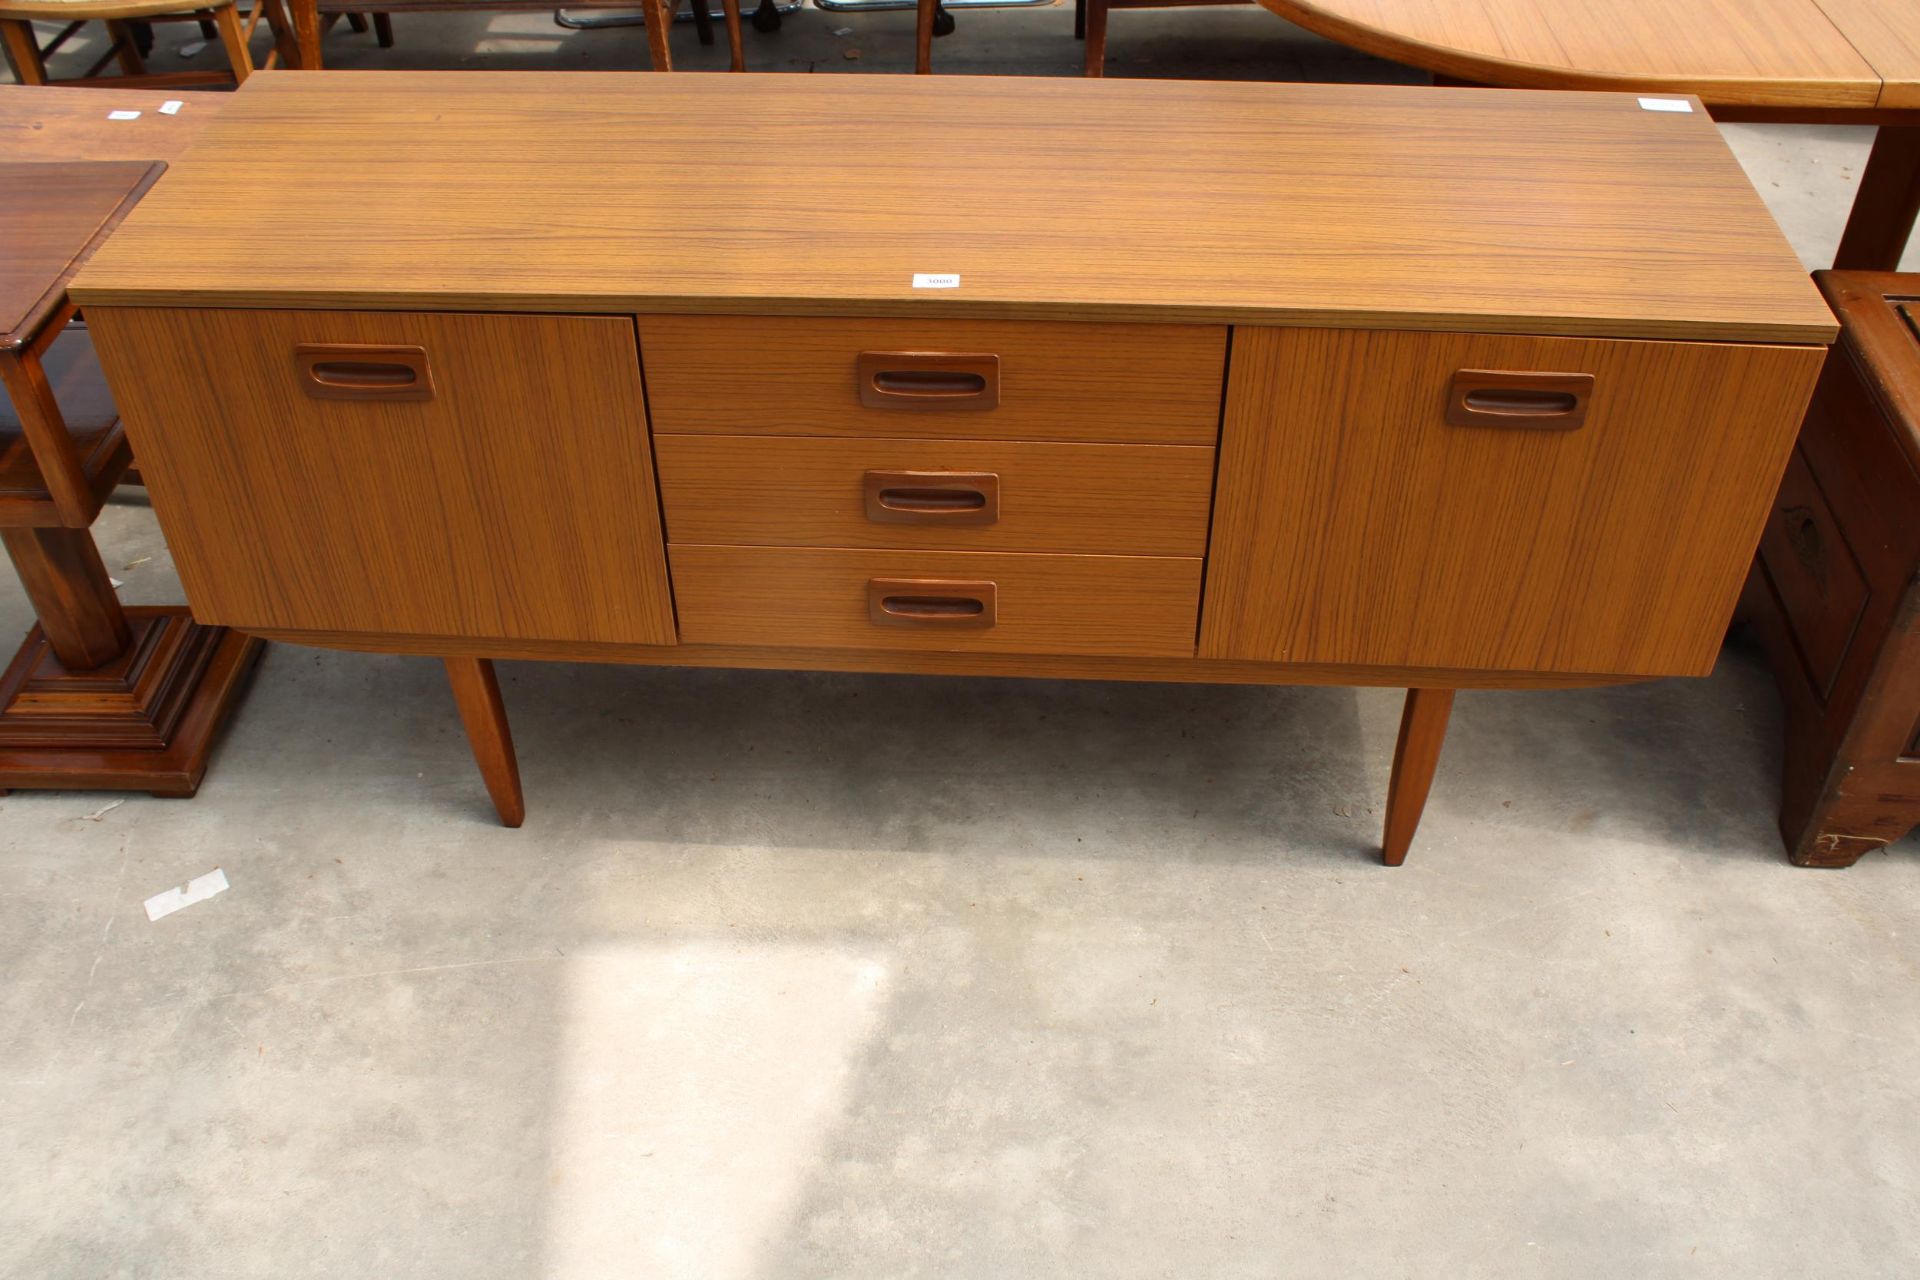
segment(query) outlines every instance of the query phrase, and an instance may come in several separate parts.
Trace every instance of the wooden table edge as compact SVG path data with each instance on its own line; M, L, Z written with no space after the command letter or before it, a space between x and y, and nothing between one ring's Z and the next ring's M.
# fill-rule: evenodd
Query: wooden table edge
M1695 95L1710 105L1867 109L1880 105L1887 85L1865 56L1837 26L1833 28L1872 74L1863 80L1816 79L1785 81L1733 76L1660 77L1627 72L1607 72L1506 59L1440 45L1329 13L1307 0L1257 0L1268 11L1315 34L1368 54L1459 79L1513 88L1631 91Z
M1623 317L1599 317L1589 314L1519 314L1205 306L1067 301L944 300L906 301L895 298L763 298L751 297L472 293L402 290L378 294L300 290L281 292L205 290L190 286L141 288L89 283L84 271L68 291L81 306L164 307L219 309L410 311L577 315L717 315L1082 322L1139 322L1194 325L1211 324L1558 336L1619 340L1735 342L1776 345L1831 345L1840 332L1817 291L1807 284L1808 318L1797 321Z

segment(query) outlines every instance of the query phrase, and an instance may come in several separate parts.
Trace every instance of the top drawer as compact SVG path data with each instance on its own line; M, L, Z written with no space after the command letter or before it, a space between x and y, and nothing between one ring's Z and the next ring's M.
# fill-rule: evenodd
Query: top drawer
M1217 434L1225 362L1226 328L1217 326L686 316L641 316L638 321L653 427L655 432L1089 441L1211 445Z

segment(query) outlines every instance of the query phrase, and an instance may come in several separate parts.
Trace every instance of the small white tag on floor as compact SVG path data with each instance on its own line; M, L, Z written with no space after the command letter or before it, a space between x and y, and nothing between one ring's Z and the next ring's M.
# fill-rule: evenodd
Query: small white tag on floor
M184 100L167 100L160 105L158 110L161 114L172 115L177 114L184 106Z
M116 121L133 120L139 118L142 112L138 110L121 109L110 111L107 118Z
M217 868L207 874L194 878L185 884L152 896L144 904L149 920L156 921L165 916L210 898L228 889L229 885L222 869Z
M960 288L962 278L956 273L914 273L912 277L912 287L916 289L937 289Z
M1682 113L1691 113L1693 109L1691 104L1686 100L1645 97L1638 97L1638 103L1642 109L1650 111Z

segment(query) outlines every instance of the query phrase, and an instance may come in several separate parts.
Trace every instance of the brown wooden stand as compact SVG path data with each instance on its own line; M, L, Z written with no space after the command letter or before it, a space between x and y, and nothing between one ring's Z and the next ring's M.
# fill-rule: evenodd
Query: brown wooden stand
M263 641L193 622L185 608L122 608L90 533L90 525L131 463L131 452L86 332L65 292L66 281L160 173L157 163L0 164L0 221L9 235L0 245L0 502L0 538L39 620L0 678L0 792L20 787L142 790L165 796L191 796L200 784L214 740Z
M1384 825L1383 862L1389 866L1402 866L1420 821L1437 766L1455 693L1452 689L1413 689L1408 690L1392 766Z
M121 607L88 532L80 529L0 529L6 547L39 618L0 681L0 789L45 788L143 790L159 796L191 797L200 784L214 739L262 642L222 628L199 626L180 607Z
M525 809L516 756L492 661L484 659L449 657L444 660L456 705L487 790L503 826L517 829L524 821Z

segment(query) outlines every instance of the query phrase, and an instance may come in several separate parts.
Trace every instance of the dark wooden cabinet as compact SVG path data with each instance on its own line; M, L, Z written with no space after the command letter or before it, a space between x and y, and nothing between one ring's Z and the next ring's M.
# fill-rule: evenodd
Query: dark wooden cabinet
M1842 321L1842 334L1827 363L1766 525L1742 610L1760 632L1781 689L1787 720L1780 827L1792 860L1801 865L1844 867L1920 825L1920 328L1920 275L1835 272L1817 278Z

